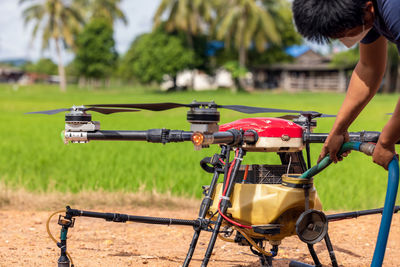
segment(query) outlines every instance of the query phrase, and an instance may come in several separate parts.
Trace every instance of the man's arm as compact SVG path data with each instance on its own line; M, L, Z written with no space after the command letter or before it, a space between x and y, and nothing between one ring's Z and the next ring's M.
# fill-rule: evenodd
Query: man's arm
M338 114L332 129L328 137L325 142L319 158L319 160L329 153L332 160L335 164L338 160L337 154L342 144L348 139L347 130L351 124L376 93L382 80L386 66L387 42L384 37L380 37L374 42L370 44L364 44L360 43L360 59L352 75L346 96Z
M392 159L395 154L395 144L400 138L400 99L397 104L394 112L391 118L385 126L382 131L373 154L373 160L376 164L380 165L386 169L388 169L388 165Z

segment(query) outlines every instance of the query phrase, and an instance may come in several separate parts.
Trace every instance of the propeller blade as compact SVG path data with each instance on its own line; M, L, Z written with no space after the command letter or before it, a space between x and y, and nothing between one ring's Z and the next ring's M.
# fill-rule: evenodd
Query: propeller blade
M106 104L92 105L88 105L86 106L97 107L104 107L125 108L135 108L147 110L156 111L162 111L175 108L182 107L191 107L191 105L189 104L184 104L176 103L166 102L164 103L152 103L132 104Z
M92 111L104 114L109 114L121 112L137 112L141 110L129 109L116 109L104 108L94 107L90 107L88 108L83 108L80 110L85 111ZM71 111L74 109L72 108L65 108L61 109L58 109L42 111L30 112L24 114L42 114L51 115L56 114L62 112Z
M61 109L58 109L42 111L30 112L24 114L42 114L51 115L56 114L62 112L69 111L73 110L70 108L65 108Z
M323 114L319 117L336 117L336 115Z
M312 118L317 118L332 117L336 117L336 115L323 114L315 112L310 113L304 112L306 113L301 113L301 115L287 115L276 117L279 118L288 120L292 120L297 119L302 115L311 115Z
M260 113L300 113L303 111L293 110L279 109L269 108L253 107L249 106L237 105L219 105L218 107L229 109L240 112L249 114Z
M93 107L89 107L91 108L86 108L85 111L89 111L87 110L93 111L104 114L108 115L109 114L117 113L122 112L137 112L141 110L129 109L113 109L105 108Z

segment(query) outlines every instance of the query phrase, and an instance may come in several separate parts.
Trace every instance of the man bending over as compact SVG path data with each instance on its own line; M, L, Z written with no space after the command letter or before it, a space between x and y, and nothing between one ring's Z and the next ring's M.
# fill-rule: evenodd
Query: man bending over
M336 163L341 157L337 155L341 145L349 139L348 129L351 124L376 93L381 83L386 68L387 40L396 44L400 50L400 0L294 0L292 8L297 29L306 39L320 43L329 42L330 39L339 39L345 46L350 47L358 43L360 52L359 61L354 70L351 78L346 96L332 128L320 154L319 160L329 153L332 160ZM395 144L400 138L400 99L389 122L384 126L373 154L373 161L386 169L389 163L395 154Z

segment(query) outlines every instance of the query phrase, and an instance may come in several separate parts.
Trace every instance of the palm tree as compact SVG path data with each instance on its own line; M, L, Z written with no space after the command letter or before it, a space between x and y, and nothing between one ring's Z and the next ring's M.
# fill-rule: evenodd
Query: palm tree
M393 93L397 91L398 93L398 88L396 91L396 86L398 78L398 71L399 59L396 45L392 43L388 43L387 56L387 65L385 73L385 81L382 88L382 92L385 93Z
M77 7L82 9L84 13L86 18L89 19L93 17L100 17L105 18L112 26L115 20L120 20L126 25L129 23L124 13L120 7L121 0L74 0L74 5Z
M72 8L68 1L58 0L45 0L44 2L39 0L20 0L19 3L24 4L28 2L33 2L32 4L24 9L23 14L25 24L32 22L35 24L32 32L32 39L36 38L39 31L42 36L42 49L48 49L51 41L53 41L56 48L58 59L58 69L60 80L60 90L64 92L66 91L66 77L64 65L63 66L62 51L63 47L67 46L72 47L74 46L74 30L78 25L83 23L82 18L77 9Z
M247 52L251 45L254 45L256 49L260 52L264 51L268 42L277 43L281 41L273 19L266 7L261 1L253 0L226 0L224 4L218 10L218 17L220 18L215 29L217 38L225 41L227 47L234 46L239 52L239 64L242 68L246 66Z
M213 4L217 1L201 0L162 0L154 16L154 29L158 28L161 24L163 15L168 14L167 19L164 25L166 31L170 32L180 30L185 32L188 44L193 51L194 49L194 44L193 37L206 31L212 20ZM191 75L191 85L189 86L193 88L194 82L194 75Z
M154 16L154 28L159 27L162 22L161 18L162 18L164 14L168 14L167 19L165 22L165 29L169 32L178 30L182 30L186 33L189 45L193 47L193 36L197 35L206 31L212 18L213 6L214 1L196 0L162 0Z

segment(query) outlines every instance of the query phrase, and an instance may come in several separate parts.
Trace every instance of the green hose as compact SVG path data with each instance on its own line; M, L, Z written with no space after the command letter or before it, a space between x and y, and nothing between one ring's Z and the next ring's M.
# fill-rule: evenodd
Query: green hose
M329 154L328 154L316 165L309 169L300 176L300 178L310 178L317 174L323 170L333 162L330 158ZM361 142L347 142L342 145L342 146L338 153L338 155L340 155L347 151L352 150L359 150L360 148Z

